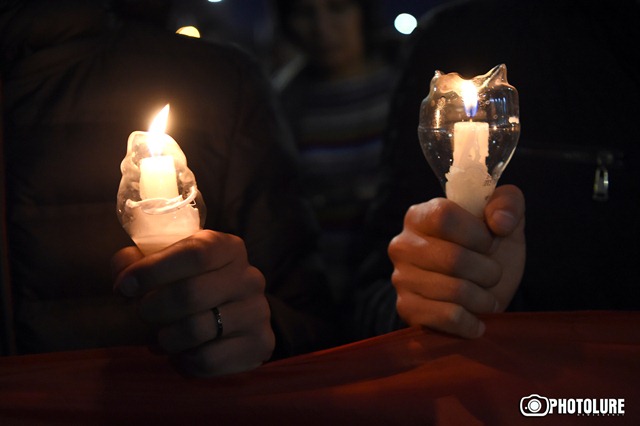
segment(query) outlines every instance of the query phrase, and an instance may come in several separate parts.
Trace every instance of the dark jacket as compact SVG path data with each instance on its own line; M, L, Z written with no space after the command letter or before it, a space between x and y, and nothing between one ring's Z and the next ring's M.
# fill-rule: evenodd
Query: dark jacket
M288 140L259 65L236 48L182 37L144 23L122 21L92 2L60 1L5 2L0 9L0 33L2 48L4 159L2 170L7 195L2 206L6 217L3 254L5 354L15 339L17 353L40 352L149 342L149 331L136 315L135 304L113 294L109 259L117 250L132 243L119 224L115 212L116 195L129 132L147 129L154 112L170 102L171 114L167 132L174 137L184 151L207 206L206 228L239 235L245 240L250 262L265 274L277 341L275 356L292 355L326 346L331 340L325 283L314 259L315 226L308 211L297 197L296 174Z
M523 190L526 200L527 265L519 291L510 309L525 310L640 309L637 260L640 255L640 179L637 104L640 94L640 74L637 67L640 24L637 2L629 0L605 3L546 0L538 1L480 0L448 3L426 15L413 35L403 64L404 70L393 97L385 153L387 180L372 212L365 247L370 255L364 264L359 315L364 334L379 333L398 326L395 310L395 291L388 281L393 268L385 252L390 239L401 231L404 214L409 206L444 194L421 152L417 134L420 103L428 94L430 81L436 71L457 72L467 79L485 73L497 64L506 63L509 82L519 91L522 130L519 145L499 184L514 183ZM609 188L604 192L603 179L605 170L608 174ZM596 176L600 176L599 191L594 191Z

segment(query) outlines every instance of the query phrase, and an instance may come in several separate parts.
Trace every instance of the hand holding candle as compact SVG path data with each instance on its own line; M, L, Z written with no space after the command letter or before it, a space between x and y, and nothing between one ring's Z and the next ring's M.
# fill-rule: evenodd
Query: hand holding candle
M121 164L122 177L118 193L118 216L122 225L142 252L146 254L151 254L193 234L202 228L205 215L204 204L197 189L194 174L188 169L186 158L175 140L165 133L169 110L169 104L157 115L148 132L135 131L129 136L126 155Z
M524 196L514 185L504 185L496 189L496 184L512 155L520 132L517 91L506 82L506 68L501 64L484 75L468 80L462 79L457 73L445 74L437 71L431 82L430 92L421 105L418 132L423 153L439 179L448 199L435 197L426 202L411 206L405 214L402 232L391 240L387 249L394 268L391 280L397 293L396 309L403 321L409 325L427 327L469 338L480 337L486 328L478 314L500 312L508 306L519 284L524 269L525 249L524 226Z
M113 256L112 265L116 274L114 289L125 297L137 299L139 318L154 330L158 348L172 358L172 364L185 374L199 376L223 375L254 368L270 358L275 346L275 338L271 325L270 307L265 294L265 279L262 273L250 263L243 238L212 230L201 230L204 220L204 207L192 172L188 169L185 156L174 139L164 133L169 110L167 105L154 121L148 132L135 131L129 136L126 156L121 164L122 178L118 194L118 218L138 247L124 247ZM154 256L145 256L165 249ZM178 241L189 238L182 244Z
M420 107L420 124L418 130L422 150L430 165L438 177L448 198L478 217L482 217L486 202L490 198L501 175L510 160L518 141L520 131L518 97L516 89L507 83L505 65L499 65L484 75L466 81L456 73L444 74L437 70L431 82L430 93Z

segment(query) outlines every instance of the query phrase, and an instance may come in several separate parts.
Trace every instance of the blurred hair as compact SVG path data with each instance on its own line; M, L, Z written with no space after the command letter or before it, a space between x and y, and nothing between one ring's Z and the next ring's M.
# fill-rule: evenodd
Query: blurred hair
M363 32L366 48L369 53L372 50L378 33L381 28L381 23L378 0L346 0L360 8L362 14ZM292 12L294 4L301 0L271 0L272 15L275 19L276 30L280 31L285 37L295 44L297 43L296 36L289 24L289 19Z
M120 16L154 24L165 25L168 20L172 6L174 0L110 0L111 8L116 14Z

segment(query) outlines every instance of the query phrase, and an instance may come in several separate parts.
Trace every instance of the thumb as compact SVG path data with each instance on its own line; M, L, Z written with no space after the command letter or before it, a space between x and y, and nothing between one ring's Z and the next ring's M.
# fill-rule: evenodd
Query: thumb
M517 187L513 185L504 185L497 188L488 203L485 209L485 215L487 224L492 232L499 237L505 237L511 234L518 226L523 221L525 213L525 200L522 191Z

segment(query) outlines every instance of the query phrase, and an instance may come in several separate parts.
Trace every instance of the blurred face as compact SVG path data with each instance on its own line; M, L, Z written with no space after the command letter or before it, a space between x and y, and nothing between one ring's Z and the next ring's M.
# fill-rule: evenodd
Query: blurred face
M289 19L289 24L299 46L308 56L311 63L328 73L337 76L349 74L364 63L365 55L364 38L362 24L362 13L358 5L349 0L300 0L295 3Z

